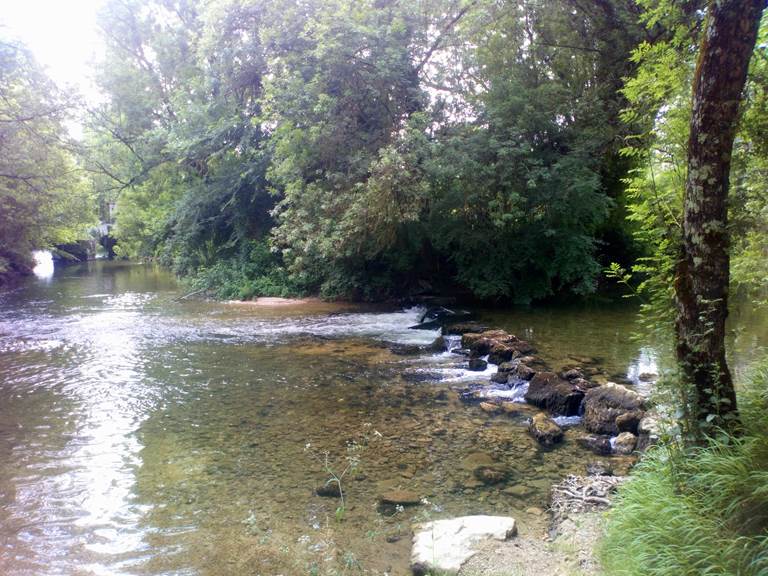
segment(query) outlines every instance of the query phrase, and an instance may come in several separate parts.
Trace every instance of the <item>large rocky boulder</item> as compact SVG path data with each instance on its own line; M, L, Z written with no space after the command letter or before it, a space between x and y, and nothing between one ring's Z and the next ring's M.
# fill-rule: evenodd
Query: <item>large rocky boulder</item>
M523 343L515 336L510 334L503 330L491 330L479 333L465 333L462 337L462 347L469 349L472 356L484 356L492 353L494 357L493 363L499 364L512 358L517 349L527 350L532 349L528 343Z
M536 350L526 341L519 340L512 342L506 342L496 341L490 346L489 353L489 362L495 364L501 364L507 362L512 359L521 357L532 353Z
M611 382L604 385L591 389L586 392L584 404L585 408L584 417L584 423L587 430L599 434L617 435L620 431L616 419L628 413L642 412L644 405L644 400L641 395L623 386ZM623 428L627 427L626 417L619 420ZM638 421L643 417L639 414L634 414L635 417L639 416Z
M511 360L515 357L516 351L514 347L514 343L494 342L491 346L489 352L488 361L493 364L499 365L507 362Z
M525 395L525 400L534 405L554 413L569 416L578 415L584 392L571 382L552 372L539 372L534 375L530 381L528 389Z
M630 411L616 417L615 422L619 432L630 432L633 434L637 435L640 422L644 419L646 413L640 410L635 411Z
M551 446L562 441L564 433L561 427L553 420L543 413L537 413L531 420L529 427L529 433L541 444L545 446Z
M415 526L411 559L411 568L415 576L424 576L428 574L454 575L458 573L462 566L488 542L493 540L504 541L516 536L517 530L515 520L511 517L476 515L429 522Z

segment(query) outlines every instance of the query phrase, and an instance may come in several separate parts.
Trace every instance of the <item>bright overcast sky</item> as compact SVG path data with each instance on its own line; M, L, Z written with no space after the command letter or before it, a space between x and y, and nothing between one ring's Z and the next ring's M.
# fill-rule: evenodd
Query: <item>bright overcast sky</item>
M75 85L81 92L90 97L94 96L94 89L89 80L92 72L94 57L99 55L100 42L96 27L96 13L103 0L0 0L0 35L20 39L30 48L40 64L45 67L50 77L60 85Z

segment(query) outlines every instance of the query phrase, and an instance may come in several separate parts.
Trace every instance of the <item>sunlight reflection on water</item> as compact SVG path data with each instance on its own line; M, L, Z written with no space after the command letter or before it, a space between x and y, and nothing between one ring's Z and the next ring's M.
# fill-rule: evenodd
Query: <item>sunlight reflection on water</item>
M52 254L50 251L45 250L43 251L33 251L33 257L35 261L35 265L33 271L36 277L45 280L52 280L54 273L54 264Z

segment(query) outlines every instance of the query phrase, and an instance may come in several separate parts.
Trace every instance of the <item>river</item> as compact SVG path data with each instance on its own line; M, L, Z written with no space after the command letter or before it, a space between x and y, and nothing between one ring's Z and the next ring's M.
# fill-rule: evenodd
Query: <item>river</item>
M569 473L583 473L585 463L596 458L577 446L570 431L562 447L543 451L526 432L526 414L493 416L460 401L457 390L479 376L464 370L457 355L422 352L414 355L394 354L391 344L428 345L438 333L407 328L419 320L419 309L399 310L313 302L272 308L176 299L181 294L173 276L160 268L123 263L95 262L56 270L0 297L0 572L6 576L75 575L405 574L410 550L409 527L412 521L471 513L508 514L518 518L521 532L542 532L550 485ZM481 312L485 321L531 340L554 369L587 355L598 360L607 377L641 385L639 374L658 371L664 352L631 337L640 330L632 306L597 306ZM737 372L743 372L768 340L765 315L737 314L731 352ZM315 496L314 489L329 478L322 465L327 451L328 467L338 474L352 455L360 464L343 482L347 506L342 520L336 518L337 499ZM385 513L377 508L377 494L390 489L408 489L424 497L423 504ZM474 479L472 470L486 461L505 471L506 481L488 487Z

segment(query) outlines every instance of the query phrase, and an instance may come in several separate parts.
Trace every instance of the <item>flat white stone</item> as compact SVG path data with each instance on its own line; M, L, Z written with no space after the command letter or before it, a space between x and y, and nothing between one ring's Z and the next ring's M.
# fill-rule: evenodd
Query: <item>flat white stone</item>
M423 523L415 526L411 559L411 567L415 575L420 575L436 572L447 575L456 574L464 563L477 553L484 543L492 539L500 541L504 541L516 535L517 531L515 521L512 517L481 515L473 515Z

